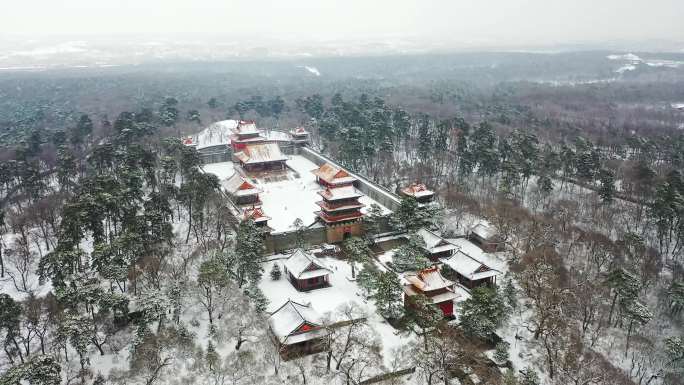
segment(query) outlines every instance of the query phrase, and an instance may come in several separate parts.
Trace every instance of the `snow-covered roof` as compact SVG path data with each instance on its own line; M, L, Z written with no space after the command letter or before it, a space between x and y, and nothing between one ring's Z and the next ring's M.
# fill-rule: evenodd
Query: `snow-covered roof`
M309 305L305 305L289 300L269 316L268 322L272 332L281 344L292 344L324 336L326 333L325 329L320 328L322 323L322 317ZM303 328L308 330L302 330Z
M243 196L254 195L258 194L259 190L255 186L240 175L236 171L231 177L227 178L222 181L222 185L225 191L234 196Z
M329 268L322 263L319 259L301 249L298 249L285 261L284 265L288 272L298 279L306 279L326 275L332 272Z
M454 292L451 288L447 288L444 292L434 295L427 296L431 302L431 303L435 304L452 300L452 301L460 297L459 295ZM420 294L424 294L415 289L413 285L403 285L403 290L407 295L411 296Z
M190 138L198 150L204 148L222 145L226 145L230 144L230 137L233 131L238 125L238 120L225 120L223 121L215 122Z
M364 195L354 187L355 186L348 186L333 188L326 188L325 190L317 192L324 198L329 201L339 200L346 199L358 198Z
M293 136L306 136L309 134L307 130L303 127L297 127L290 130L290 134Z
M270 162L283 161L287 161L287 156L281 153L280 149L277 143L261 143L257 144L247 144L243 150L234 154L243 164L253 164Z
M234 129L234 133L241 135L254 134L258 134L259 132L256 125L255 121L251 120L247 121L242 120L237 123L237 124Z
M456 246L429 230L422 228L415 233L422 238L426 245L426 249L430 254L439 253L446 251L452 250L456 250L458 246Z
M497 234L496 230L493 226L480 222L471 229L472 233L483 239L488 240L492 238Z
M474 258L461 250L459 250L449 257L441 258L440 261L454 270L469 280L478 280L499 275L501 272L488 266L482 262Z
M272 141L290 142L291 138L286 132L271 130L263 130L262 132L261 130L261 135L267 139L265 140Z
M312 172L318 177L326 182L330 184L334 184L351 183L357 180L352 176L345 170L337 167L329 163L325 163L318 168Z
M413 286L423 292L427 292L451 287L455 283L442 276L441 272L437 266L433 266L422 270L417 273L405 273L403 277L406 281L410 282Z
M267 221L272 218L265 215L263 211L260 207L253 207L251 208L245 209L244 214L244 219L250 219L256 223Z
M365 205L362 203L356 203L346 204L338 206L328 205L326 201L317 201L316 204L320 207L326 211L331 212L346 210L363 208Z
M417 198L434 195L434 192L428 189L424 184L418 183L413 183L408 186L402 189L401 191L403 194Z

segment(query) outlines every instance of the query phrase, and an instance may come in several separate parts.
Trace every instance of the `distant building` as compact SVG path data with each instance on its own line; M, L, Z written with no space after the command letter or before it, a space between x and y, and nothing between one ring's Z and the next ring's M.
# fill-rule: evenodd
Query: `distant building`
M249 144L264 142L265 138L261 136L259 130L257 129L255 121L239 121L230 138L230 142L234 151L242 151Z
M331 188L347 186L353 185L357 179L349 174L346 170L337 167L329 163L325 163L312 172L317 178L317 182L324 187Z
M303 127L298 127L293 129L289 131L291 139L291 140L294 144L298 144L300 145L309 143L309 132Z
M309 305L305 305L289 300L273 313L272 313L268 320L269 328L270 333L284 360L299 357L305 355L317 353L328 349L328 339L329 331L322 325L322 317Z
M262 171L285 170L287 158L281 151L277 143L260 143L256 144L247 144L241 151L234 154L234 156L245 171L249 172Z
M256 186L242 177L239 173L235 172L232 176L226 179L221 183L225 191L236 205L254 205L252 206L260 205L259 192Z
M485 252L495 252L504 250L505 245L501 238L493 226L482 223L478 223L469 231L469 239L474 243L481 247Z
M419 183L413 183L408 186L404 188L399 190L400 195L414 198L420 203L427 203L431 202L434 198L435 193L431 190L427 189L426 185Z
M363 234L362 220L363 214L360 209L365 206L358 199L364 195L352 185L348 185L343 187L327 188L317 193L324 199L315 203L322 209L315 213L321 221L326 225L327 231L327 241L331 243L340 242L352 236L358 236Z
M284 263L285 271L290 281L294 287L301 291L306 291L330 286L329 276L332 272L329 268L322 263L317 257L308 253L301 249L297 249Z
M464 286L470 289L481 286L495 286L497 277L501 272L488 266L484 263L472 256L462 250L458 250L451 256L439 259L443 264L449 267L456 272L458 281Z
M454 317L453 301L459 296L453 290L454 283L442 276L441 272L437 266L433 266L416 273L405 273L403 277L409 284L403 286L404 296L404 304L408 307L412 306L412 297L419 295L423 295L427 297L431 303L440 308L445 317Z
M252 220L255 224L255 225L259 227L268 228L268 222L271 218L265 215L263 211L260 207L253 207L244 210L243 219L246 220Z
M447 241L438 235L431 231L424 228L417 231L416 233L425 243L425 249L426 255L432 262L436 261L440 258L451 256L458 248L457 246Z

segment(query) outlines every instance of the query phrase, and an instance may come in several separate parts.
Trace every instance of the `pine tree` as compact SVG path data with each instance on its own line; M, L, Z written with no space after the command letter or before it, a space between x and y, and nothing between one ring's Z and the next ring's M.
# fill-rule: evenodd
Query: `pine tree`
M431 262L425 256L425 243L421 237L415 234L410 234L407 243L403 244L397 248L394 254L392 262L393 268L400 272L409 271L418 271L430 266Z
M27 362L13 366L0 376L0 384L5 385L13 385L27 383L33 385L60 385L62 381L61 376L61 366L53 357L45 355L33 355Z
M598 192L601 199L603 203L608 204L612 203L616 193L615 180L615 176L613 171L606 169L601 169L599 175L600 183L600 187Z
M358 237L352 237L344 241L343 246L344 251L347 258L349 262L351 267L352 279L356 279L356 263L364 263L369 260L372 253L365 239Z
M665 340L665 352L667 356L667 361L666 365L670 368L676 373L684 373L684 337L670 337Z
M609 315L608 322L611 323L614 310L616 304L619 298L621 303L628 303L635 299L640 289L638 279L634 275L623 268L619 267L611 271L608 275L606 282L613 292L613 298L611 304Z
M254 284L252 284L246 288L245 293L246 296L249 297L257 313L263 313L266 309L269 302L259 287Z
M270 274L271 279L275 281L280 280L282 273L278 263L274 263L272 268Z
M489 339L497 327L502 323L506 316L505 305L503 300L495 289L487 287L477 287L471 291L471 297L465 300L462 305L462 309L460 315L460 324L466 333L484 339Z
M363 219L364 223L365 236L368 238L379 234L380 230L381 221L384 216L382 209L378 204L372 203L368 211Z
M684 309L684 281L674 281L671 285L667 292L669 306L671 314L676 316L680 314Z
M21 305L14 301L12 297L7 294L2 293L0 296L0 333L4 332L5 336L3 343L6 348L7 349L17 355L21 362L24 362L24 358L22 354L22 350L17 342L20 338L20 322L22 310ZM12 356L9 356L10 360L12 360Z
M364 263L363 268L358 274L356 279L357 283L362 290L365 297L370 297L377 289L379 280L380 270L372 263Z
M246 283L257 284L261 278L263 269L260 263L261 257L264 247L264 236L261 230L250 220L244 220L239 226L236 237L236 244L234 252L228 254L226 257L228 268L239 287L243 287Z
M538 375L535 370L529 367L526 367L525 369L521 371L521 376L519 381L519 385L540 385L540 380Z
M504 281L501 290L502 291L501 295L504 299L508 307L512 309L516 309L518 304L517 295L517 290L515 287L511 278L507 277Z
M389 318L400 318L403 312L403 308L401 305L401 296L402 294L401 285L396 274L390 271L383 272L379 272L376 277L377 280L373 288L373 293L371 297L374 301L379 313L384 317Z
M509 352L510 344L505 341L501 341L495 345L495 352L493 356L495 362L500 365L506 365L509 359Z

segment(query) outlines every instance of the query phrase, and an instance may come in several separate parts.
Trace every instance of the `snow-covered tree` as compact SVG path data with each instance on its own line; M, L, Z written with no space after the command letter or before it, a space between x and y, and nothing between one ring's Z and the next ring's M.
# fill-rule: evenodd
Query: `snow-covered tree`
M270 276L272 280L280 280L282 273L278 263L274 263L272 268L270 272Z
M260 280L263 272L263 268L260 263L264 247L264 236L261 230L250 220L245 220L240 223L237 233L235 247L233 252L229 252L225 257L228 269L232 277L241 289L244 285L248 283L256 285Z
M521 374L519 380L519 385L540 385L540 380L538 375L535 370L529 367L527 367L521 371Z
M506 306L503 299L495 289L485 286L476 288L471 291L471 296L463 302L459 318L461 326L466 333L475 336L485 339L489 339L494 331L506 317Z
M425 243L421 237L415 234L410 234L408 238L408 242L400 246L395 251L392 262L394 268L400 272L409 271L417 271L430 266L430 261L425 256Z
M351 267L352 279L356 279L356 263L363 263L368 261L372 253L365 239L358 237L352 237L344 241L343 246L344 251L347 258Z
M61 374L61 369L60 365L53 357L45 355L34 355L27 361L21 364L15 365L8 370L4 374L0 376L0 385L17 385L27 383L33 385L60 385L62 381Z
M495 345L495 352L493 357L496 363L500 365L505 365L509 358L509 352L510 344L505 341L501 341Z
M386 318L400 318L403 314L404 309L401 303L402 293L401 285L398 277L393 271L387 271L383 272L379 272L376 276L376 281L370 297L374 302L380 314Z
M216 310L219 309L226 300L232 289L231 284L226 267L222 260L215 256L201 263L199 270L199 274L197 280L198 295L197 297L200 303L205 309L208 315L210 324L213 324Z

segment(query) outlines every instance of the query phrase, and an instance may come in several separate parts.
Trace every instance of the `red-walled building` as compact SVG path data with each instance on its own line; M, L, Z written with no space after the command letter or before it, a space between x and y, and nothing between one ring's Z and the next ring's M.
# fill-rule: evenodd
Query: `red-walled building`
M399 190L401 195L405 196L409 196L414 198L420 203L427 203L432 201L434 197L434 192L428 189L424 184L418 183L413 183L408 186L404 188Z
M340 242L349 237L361 235L363 231L361 220L363 216L361 209L364 205L358 199L364 195L351 185L342 187L328 188L317 193L324 199L315 203L322 209L315 213L321 221L326 225L327 231L327 241L333 243Z
M260 143L265 141L266 139L260 135L256 125L255 121L239 121L237 127L233 130L233 134L230 138L232 147L235 152L240 151L244 149L247 144Z
M454 311L453 307L455 299L459 296L453 291L454 282L443 277L438 267L434 266L415 273L405 273L404 278L409 284L403 286L405 306L411 306L411 297L422 294L428 298L430 302L441 309L445 317L454 317Z
M319 288L330 286L329 279L329 275L333 272L317 258L301 249L298 249L284 262L285 272L293 286L300 291L307 291Z
M234 153L234 157L245 171L249 172L260 171L264 171L285 170L287 158L281 151L277 143L258 143L256 144L247 144L241 151Z
M304 355L325 351L329 348L328 341L329 332L323 325L322 316L318 313L309 305L302 304L289 300L269 316L268 322L270 333L284 360L286 360Z
M317 178L317 182L324 187L331 188L347 186L353 185L357 179L349 174L346 170L337 167L328 163L325 163L312 172Z
M259 197L259 191L256 186L241 176L239 173L235 172L231 177L225 179L222 183L222 185L227 194L231 197L232 201L237 205L249 205L256 206L261 204Z

